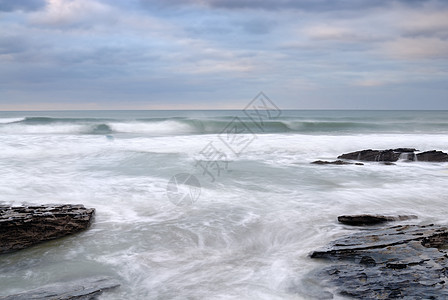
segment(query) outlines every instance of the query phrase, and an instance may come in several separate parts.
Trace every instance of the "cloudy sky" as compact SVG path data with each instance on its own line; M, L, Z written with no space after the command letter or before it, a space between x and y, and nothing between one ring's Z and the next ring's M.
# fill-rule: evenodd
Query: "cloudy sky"
M0 110L68 109L184 109L243 108L259 91L263 91L283 109L448 109L448 1L403 0L399 1L381 0L96 0L0 0Z

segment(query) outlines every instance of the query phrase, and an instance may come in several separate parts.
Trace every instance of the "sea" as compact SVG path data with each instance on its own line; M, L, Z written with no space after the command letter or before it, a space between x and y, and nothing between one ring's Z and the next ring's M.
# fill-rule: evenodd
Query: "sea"
M327 262L310 259L309 254L339 237L362 230L337 223L338 215L368 213L394 215L417 215L419 219L400 222L418 224L448 224L448 163L398 161L393 165L367 161L364 165L316 165L310 163L317 160L335 160L343 153L366 149L416 148L421 151L434 150L448 151L448 111L281 110L275 108L263 110L116 111L68 111L0 112L0 205L48 204L81 204L97 211L90 229L72 236L40 244L24 250L0 256L0 296L10 295L56 282L66 282L92 276L109 276L120 280L121 286L102 295L99 299L323 299L335 292L313 275L314 271L325 266Z

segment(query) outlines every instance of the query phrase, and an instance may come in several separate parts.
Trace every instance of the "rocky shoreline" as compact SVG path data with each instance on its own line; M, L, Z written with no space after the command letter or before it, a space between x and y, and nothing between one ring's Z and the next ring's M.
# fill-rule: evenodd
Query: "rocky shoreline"
M448 162L448 154L441 151L434 150L422 152L419 152L419 150L412 148L395 148L397 149L379 150L372 150L372 149L357 151L349 153L343 154L337 157L339 159L344 159L362 161L394 162L398 161L400 159L407 161L434 162Z
M60 238L80 232L87 229L93 221L95 209L91 208L86 208L82 205L63 204L65 205L31 205L11 207L12 206L0 206L0 254L4 254L24 249L46 241ZM39 299L43 300L58 299L66 299L93 300L104 291L118 287L121 284L116 280L109 277L95 277L91 278L84 278L70 282L56 283L50 284L34 290L24 292L14 295L4 296L0 296L1 300L18 300Z
M444 152L436 150L421 152L414 148L394 148L396 149L380 150L374 150L370 149L357 151L343 154L338 156L336 161L325 161L319 160L312 162L312 164L323 165L363 165L362 163L353 163L348 161L380 162L388 165L392 165L399 160L410 162L448 162L448 154Z
M358 299L448 299L448 293L448 232L448 227L430 224L428 225L398 225L364 230L338 239L330 243L326 248L312 252L309 256L313 259L320 259L328 261L332 264L317 271L312 275L326 286L335 290L339 295ZM372 220L383 222L414 218L416 216L402 218L398 217L388 217L373 215L359 215L357 216L339 216L340 221L357 220L357 224L349 225L367 225Z
M115 279L108 277L93 277L89 278L85 278L69 282L53 283L39 288L13 295L5 296L4 297L0 296L0 300L94 300L99 298L97 297L105 291L119 287L120 283Z
M4 206L0 207L0 253L5 253L20 250L45 241L59 238L79 232L88 228L92 222L95 210L86 208L82 205L73 205L67 204L65 205L35 205L12 207Z

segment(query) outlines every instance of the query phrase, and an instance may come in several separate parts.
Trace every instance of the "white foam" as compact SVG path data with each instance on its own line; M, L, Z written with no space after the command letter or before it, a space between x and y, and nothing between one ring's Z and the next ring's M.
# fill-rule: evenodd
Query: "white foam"
M0 124L5 124L9 123L18 122L25 120L25 118L0 118Z
M140 133L160 135L170 135L185 134L195 132L191 126L175 121L167 120L167 121L146 123L142 122L116 123L112 123L108 124L113 131L121 133Z

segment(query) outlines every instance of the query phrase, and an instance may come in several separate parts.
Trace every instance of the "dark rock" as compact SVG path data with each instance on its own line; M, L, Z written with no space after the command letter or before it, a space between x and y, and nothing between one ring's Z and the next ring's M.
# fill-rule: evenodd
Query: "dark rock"
M417 216L413 215L386 216L384 215L375 215L364 214L360 215L347 215L339 216L338 219L339 222L348 225L358 226L367 225L374 225L392 221L400 221L404 220L417 219Z
M368 161L387 162L389 163L398 161L400 159L411 161L438 162L448 162L448 154L441 151L432 150L420 153L414 153L419 150L412 148L395 148L397 149L381 150L372 150L372 149L357 151L340 155L337 159L345 159L363 161Z
M310 257L325 259L338 263L322 269L313 274L324 284L335 288L339 294L359 299L387 299L391 298L414 299L448 299L448 288L447 284L448 268L448 256L445 250L448 240L448 227L429 225L424 226L416 225L405 225L360 232L339 239L333 242L325 249L313 252Z
M416 152L420 151L414 148L394 148L396 149L391 149L391 151L402 153L410 153Z
M329 164L334 165L353 165L351 164L360 165L365 165L361 163L354 163L346 162L341 160L331 161L325 161L320 160L312 162L312 164L327 165Z
M120 283L114 279L107 277L93 277L85 279L69 282L64 282L47 285L38 289L33 290L14 295L6 296L0 296L0 300L44 300L75 300L95 300L103 291L118 287Z
M338 156L338 159L345 159L365 161L379 161L394 162L398 160L401 154L400 152L395 152L392 150L374 150L368 149L370 150L365 150L353 152L345 154Z
M432 151L423 152L416 155L417 161L432 162L448 162L448 154L441 151L432 150Z
M0 253L8 252L23 249L41 242L58 238L84 230L90 225L95 210L86 208L82 205L42 205L38 206L0 207Z

